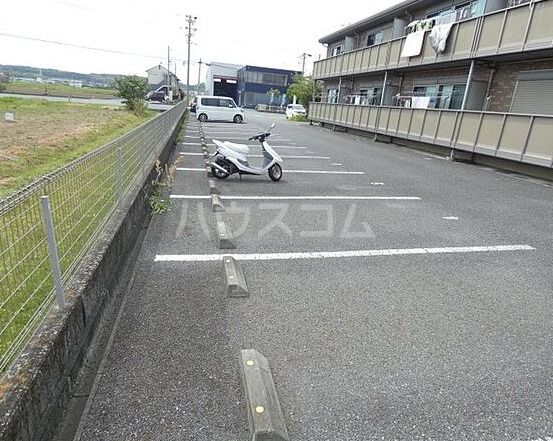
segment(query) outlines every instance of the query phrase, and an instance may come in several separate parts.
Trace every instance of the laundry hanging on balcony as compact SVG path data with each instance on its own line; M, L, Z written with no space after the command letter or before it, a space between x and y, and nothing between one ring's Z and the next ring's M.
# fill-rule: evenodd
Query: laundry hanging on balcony
M431 101L431 97L427 96L414 96L412 97L411 98L411 106L412 108L425 109L429 107Z
M447 40L449 36L453 23L448 23L434 26L431 31L429 37L429 41L432 47L437 54L441 54L445 51Z
M422 30L414 32L407 35L403 49L401 55L402 58L408 57L412 57L420 55L422 48L425 34L426 30Z

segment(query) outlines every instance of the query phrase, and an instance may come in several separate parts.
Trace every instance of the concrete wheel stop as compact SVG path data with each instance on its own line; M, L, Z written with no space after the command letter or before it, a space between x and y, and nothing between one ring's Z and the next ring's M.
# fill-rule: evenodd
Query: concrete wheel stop
M227 297L248 297L249 294L246 281L241 267L238 261L236 261L232 256L223 256L223 266L225 274L227 293Z
M289 437L273 380L268 361L262 354L253 349L241 350L240 358L242 382L247 403L247 409L251 438L252 441L290 441Z
M212 193L211 195L212 201L212 210L215 212L224 212L225 210L224 206L219 195L220 194L216 194Z
M210 179L209 180L208 182L210 194L214 195L214 194L218 195L222 192L220 190L217 186L214 180Z
M220 249L235 249L236 247L233 240L232 234L230 230L223 221L217 221L217 232L218 244Z

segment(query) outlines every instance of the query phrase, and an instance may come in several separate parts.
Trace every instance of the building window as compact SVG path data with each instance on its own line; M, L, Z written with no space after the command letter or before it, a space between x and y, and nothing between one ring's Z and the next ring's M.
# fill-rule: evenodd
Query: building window
M413 88L413 97L429 98L426 108L456 109L460 109L461 108L466 86L465 84L457 84L453 85L448 85L417 86Z
M379 44L381 44L383 40L383 32L381 31L379 32L368 35L367 40L367 46L371 46Z
M508 7L510 7L517 6L522 4L527 3L530 1L528 0L508 0Z
M338 55L342 53L342 47L341 45L333 48L331 54L332 52L332 56L334 56Z
M287 77L288 76L280 74L264 73L262 75L262 83L267 85L276 86L286 86Z
M333 104L337 102L337 97L338 89L329 89L327 95L327 103L329 103Z

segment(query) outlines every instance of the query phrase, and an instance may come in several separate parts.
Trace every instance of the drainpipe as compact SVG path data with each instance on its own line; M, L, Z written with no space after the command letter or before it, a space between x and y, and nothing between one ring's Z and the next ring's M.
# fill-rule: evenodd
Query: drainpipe
M486 100L484 110L488 111L490 99L489 95L491 90L493 80L497 69L495 68L491 68L490 72L490 76L488 82L486 92Z
M474 72L475 65L475 61L474 58L471 62L471 64L467 81L467 83L462 103L461 110L465 110L471 85Z
M384 100L386 89L388 77L388 72L386 69L383 84L382 93L380 102L380 106L383 106L384 104Z
M402 92L404 80L404 75L405 74L401 73L400 80L399 84L398 93L401 97L402 93ZM399 99L396 103L396 106L398 106Z
M339 80L338 90L336 103L338 104L340 103L340 99L342 83L342 78L340 75Z

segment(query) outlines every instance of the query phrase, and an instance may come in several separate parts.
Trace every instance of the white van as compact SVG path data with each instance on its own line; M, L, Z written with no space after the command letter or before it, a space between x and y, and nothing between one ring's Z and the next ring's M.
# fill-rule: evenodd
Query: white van
M197 98L196 113L198 120L202 122L211 121L231 121L235 123L240 123L244 122L245 118L244 110L236 105L235 101L232 98L219 96L200 96Z

